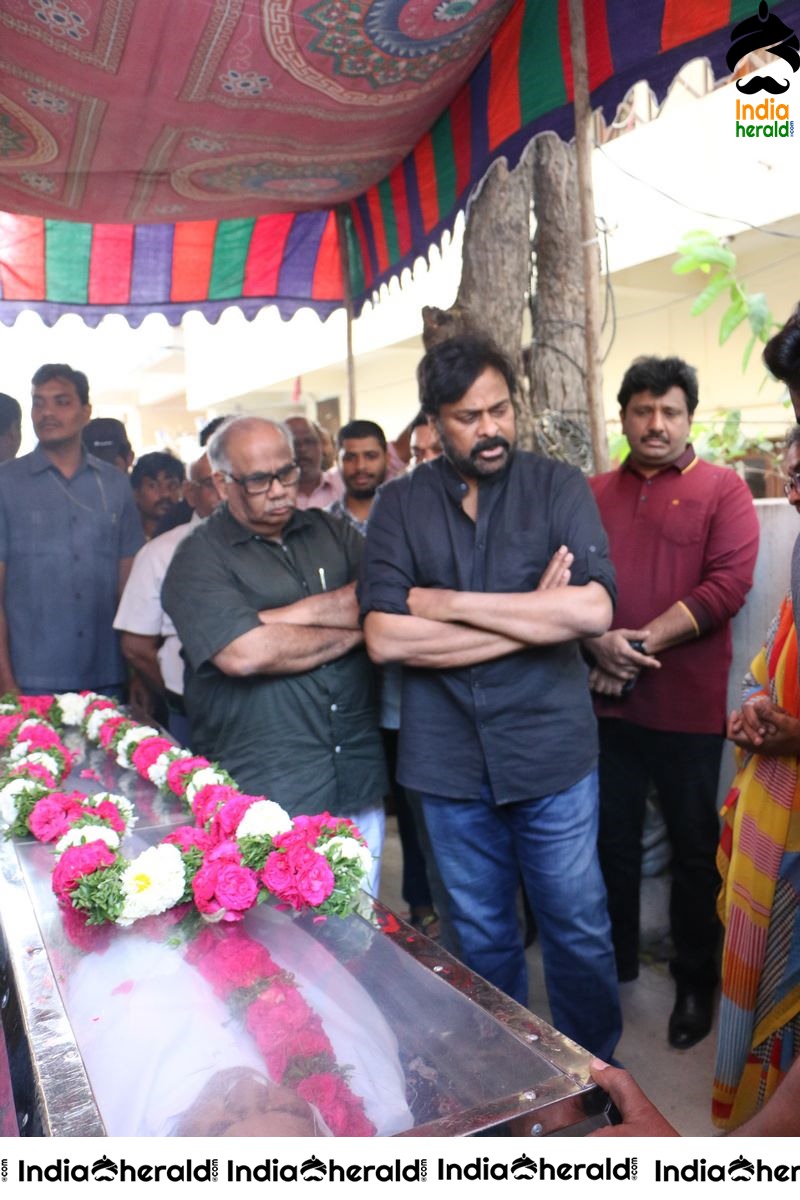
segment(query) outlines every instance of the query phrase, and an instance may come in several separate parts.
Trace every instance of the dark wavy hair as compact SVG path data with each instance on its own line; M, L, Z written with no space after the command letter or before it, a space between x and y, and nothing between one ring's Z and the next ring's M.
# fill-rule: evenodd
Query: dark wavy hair
M422 411L428 415L437 416L442 405L457 403L487 368L493 368L503 376L513 399L517 388L517 381L512 363L490 338L477 334L465 334L452 337L432 347L418 364L417 377Z
M784 383L792 392L800 393L800 304L798 304L782 328L767 343L763 352L763 360L768 369L775 378Z
M634 360L624 375L617 398L623 413L631 397L642 392L648 392L657 397L661 397L673 387L679 387L684 393L690 417L695 411L699 402L697 371L682 359L675 357L660 358L653 356L643 356Z
M136 462L131 471L130 480L133 489L138 489L145 478L156 479L161 472L165 472L168 478L174 478L181 482L185 481L185 466L174 454L168 451L156 451L144 454Z
M87 376L81 371L72 368L66 364L51 363L42 365L35 373L32 378L32 385L36 387L56 379L62 379L72 384L75 388L81 403L86 406L89 402L89 384Z
M378 423L365 419L356 419L341 427L336 438L338 448L341 449L345 440L352 439L361 439L372 438L378 441L381 447L385 452L387 444L385 433Z

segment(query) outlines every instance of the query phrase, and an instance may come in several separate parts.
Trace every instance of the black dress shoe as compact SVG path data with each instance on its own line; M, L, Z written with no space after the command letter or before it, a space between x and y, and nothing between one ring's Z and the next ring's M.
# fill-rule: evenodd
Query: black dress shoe
M675 1049L687 1049L704 1039L711 1030L713 1018L713 992L706 990L694 990L687 988L680 988L669 1020L668 1033L669 1044Z

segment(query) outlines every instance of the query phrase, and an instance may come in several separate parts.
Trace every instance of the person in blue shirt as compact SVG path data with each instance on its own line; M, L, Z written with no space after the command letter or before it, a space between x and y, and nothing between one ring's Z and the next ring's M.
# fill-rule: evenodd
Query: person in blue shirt
M33 376L32 420L38 443L32 452L5 465L0 472L0 692L43 693L89 689L122 693L127 673L112 622L134 555L144 541L129 482L120 471L85 451L81 431L92 416L86 375L65 364L45 364Z

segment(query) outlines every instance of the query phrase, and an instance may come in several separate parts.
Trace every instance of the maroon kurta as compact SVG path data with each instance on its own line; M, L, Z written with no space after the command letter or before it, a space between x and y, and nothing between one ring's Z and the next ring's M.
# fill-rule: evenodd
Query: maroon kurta
M609 538L611 557L617 572L618 598L613 627L639 630L678 601L684 605L694 621L699 637L660 653L661 670L643 668L632 691L625 698L594 697L598 717L619 717L653 729L680 732L715 733L724 732L728 676L732 654L730 621L743 604L751 585L758 547L759 527L749 489L732 469L706 463L688 446L679 460L647 479L629 464L589 480Z

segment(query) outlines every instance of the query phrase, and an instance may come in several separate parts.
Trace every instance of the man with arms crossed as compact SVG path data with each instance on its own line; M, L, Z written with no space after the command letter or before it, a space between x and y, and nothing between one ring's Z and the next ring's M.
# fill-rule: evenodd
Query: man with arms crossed
M362 576L361 605L368 650L375 661L404 663L398 780L421 794L425 819L466 963L522 1004L527 1004L527 976L515 901L520 875L538 920L553 1024L597 1054L612 1055L621 1023L605 892L596 853L597 816L596 731L578 639L609 627L615 588L603 530L585 480L576 469L515 449L514 370L492 343L478 336L458 336L430 349L417 370L422 408L433 418L444 455L382 488L371 514Z

